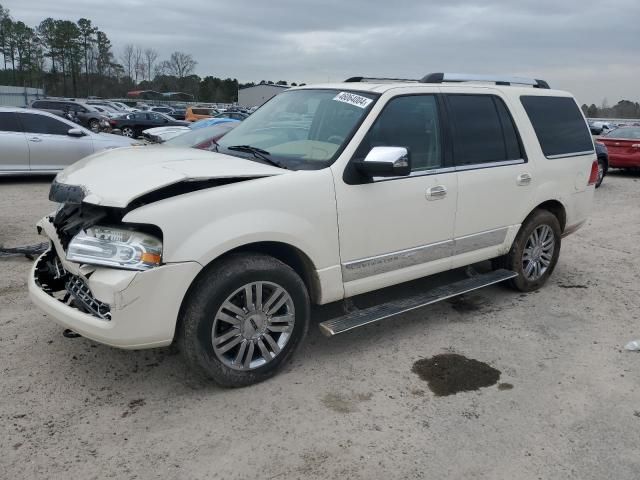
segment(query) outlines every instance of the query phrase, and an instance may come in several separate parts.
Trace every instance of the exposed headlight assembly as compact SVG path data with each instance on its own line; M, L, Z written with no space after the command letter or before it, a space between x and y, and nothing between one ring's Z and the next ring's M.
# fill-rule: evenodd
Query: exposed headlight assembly
M146 270L160 265L162 253L162 242L157 238L149 234L123 229L100 226L95 226L79 233L70 241L66 257L70 261L88 264L135 270Z

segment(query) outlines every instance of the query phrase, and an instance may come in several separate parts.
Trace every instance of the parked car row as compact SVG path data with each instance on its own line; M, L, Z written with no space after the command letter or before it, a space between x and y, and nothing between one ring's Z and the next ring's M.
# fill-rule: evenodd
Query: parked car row
M217 110L213 108L204 106L191 106L186 109L185 120L192 122L208 118L228 118L241 121L247 118L250 114L245 111L237 109L229 109L222 111Z
M188 126L189 122L178 120L163 113L152 111L144 112L132 112L108 121L113 129L119 129L124 137L136 138L142 135L142 131L152 127L167 126Z
M0 171L5 172L55 170L61 165L71 163L80 158L80 152L93 153L88 147L90 138L96 149L132 144L129 139L119 144L112 135L103 136L87 135L87 129L95 133L103 129L118 129L123 136L131 139L143 136L146 140L156 143L162 143L196 129L213 126L221 123L242 121L249 116L249 111L240 108L216 109L208 105L192 106L180 111L180 107L139 105L144 111L126 105L120 102L98 99L82 101L71 99L40 99L31 104L31 110L20 109L3 112L3 120L0 124L0 138L5 140L0 146L4 152L0 157ZM599 121L588 121L593 134L601 135L595 142L599 168L597 187L599 187L610 168L640 168L640 125L630 124L625 125ZM56 160L54 154L52 159L45 161L38 159L38 148L33 145L24 153L16 153L22 143L20 135L32 134L65 136L72 146L70 157L61 163ZM38 120L40 124L48 123L50 131L41 126L39 130L33 128L34 120L17 114L28 112L34 113L39 110L53 115L43 115L46 120ZM77 148L80 143L72 139L84 138L83 148ZM43 139L28 138L25 142L38 143ZM56 143L60 149L63 142L57 137ZM55 140L46 136L48 145ZM58 126L54 126L53 119L58 120ZM235 125L224 127L230 130ZM185 117L187 121L176 119ZM101 147L105 142L112 143Z

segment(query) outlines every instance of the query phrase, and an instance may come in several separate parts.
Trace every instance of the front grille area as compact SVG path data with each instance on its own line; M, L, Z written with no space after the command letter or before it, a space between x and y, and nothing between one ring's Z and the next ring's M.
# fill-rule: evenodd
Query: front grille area
M111 320L110 306L94 298L88 286L80 277L73 275L69 275L69 280L67 281L65 286L67 291L73 298L74 302L81 305L87 313L91 313L99 318L106 320Z
M111 321L110 306L96 299L93 295L86 282L80 277L72 274L65 269L55 251L51 249L38 260L35 271L35 280L37 285L49 295L65 304L102 320Z

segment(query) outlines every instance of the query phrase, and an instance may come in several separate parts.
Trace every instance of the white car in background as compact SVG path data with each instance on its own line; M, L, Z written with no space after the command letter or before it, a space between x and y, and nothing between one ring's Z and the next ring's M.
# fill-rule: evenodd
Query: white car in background
M43 111L13 107L0 107L0 175L33 174L55 173L83 158L98 151L112 148L130 146L139 144L125 137L103 133L95 133L66 119Z
M156 127L144 130L143 132L143 137L155 142L163 142L170 139L187 132L191 129L187 126L169 126L167 127Z

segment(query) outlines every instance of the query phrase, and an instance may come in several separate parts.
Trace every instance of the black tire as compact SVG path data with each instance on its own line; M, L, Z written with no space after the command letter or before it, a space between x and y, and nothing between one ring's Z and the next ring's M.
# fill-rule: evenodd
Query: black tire
M556 216L550 212L546 210L539 209L532 212L522 225L516 237L508 254L504 256L494 260L494 266L498 268L505 268L518 273L518 277L510 280L506 283L512 288L522 292L528 292L536 290L543 286L553 271L557 263L561 246L561 229L560 224ZM549 265L541 276L532 280L527 278L524 271L524 267L523 254L528 241L534 230L544 225L548 225L553 233L554 246Z
M133 127L128 126L124 126L119 130L121 130L121 134L126 137L134 139L135 138L137 138L136 131Z
M598 179L595 185L595 188L599 188L603 181L607 173L607 164L605 160L603 159L598 159L598 164L599 172Z
M305 284L297 273L287 265L274 258L263 254L247 252L232 254L211 265L195 282L181 308L177 338L178 348L197 375L211 380L224 387L243 387L263 381L271 377L288 361L307 333L310 314L309 296ZM215 352L212 340L214 321L221 306L236 291L246 285L257 281L264 282L271 282L280 286L288 293L293 302L295 309L293 330L279 353L265 364L248 370L240 370L232 368L223 362Z
M99 129L100 124L99 120L95 119L91 119L89 122L89 129L94 132L98 132L100 128Z

